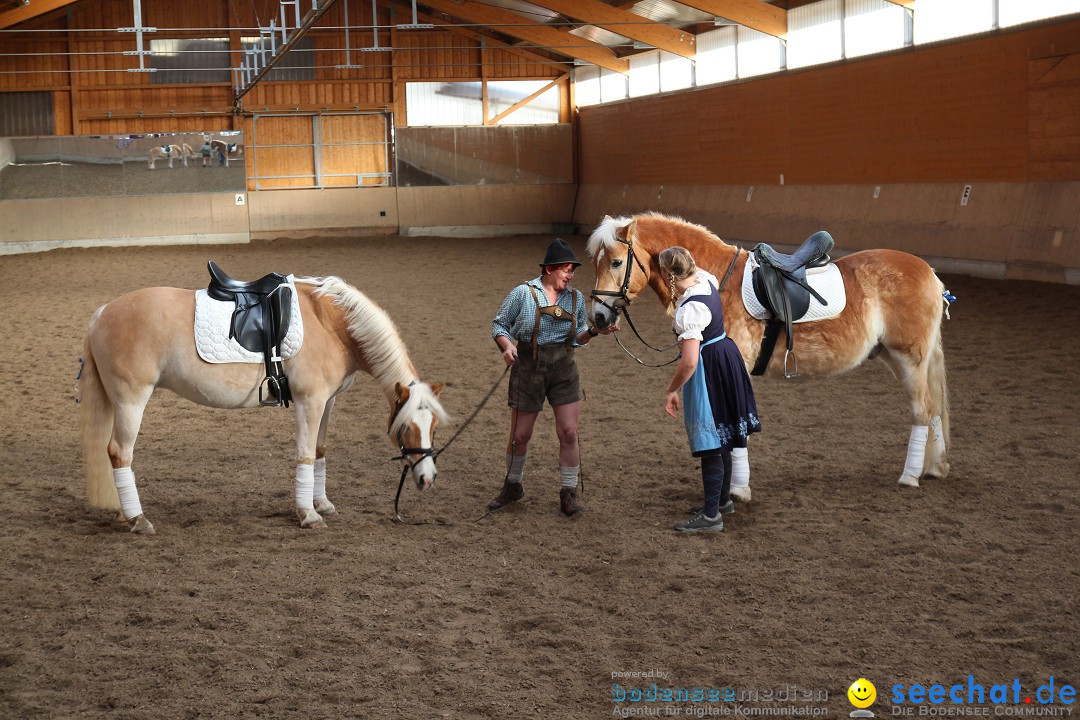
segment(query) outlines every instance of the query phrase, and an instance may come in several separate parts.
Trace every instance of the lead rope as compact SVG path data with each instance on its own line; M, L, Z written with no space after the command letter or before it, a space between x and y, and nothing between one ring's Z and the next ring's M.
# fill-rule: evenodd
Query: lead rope
M510 453L512 459L516 448L516 428L518 417L517 406L520 406L520 397L521 383L519 382L515 389L515 405L511 429ZM478 522L488 516L492 511L489 507L483 514L474 519L473 523ZM509 462L504 477L504 485L508 481L510 469ZM502 376L505 376L511 369L513 365L507 365ZM538 352L536 359L538 363ZM493 387L492 392L496 389ZM489 391L489 398L491 393Z
M444 445L439 450L432 452L424 452L421 448L418 452L426 457L430 455L434 462L447 449L476 417L509 372L511 366L506 366L503 372L489 390L476 408ZM394 522L414 525L427 524L450 525L444 521L425 522L415 522L405 523L399 512L399 502L404 483L409 471L416 465L406 457L406 448L402 447L401 455L392 459L404 461L394 502Z

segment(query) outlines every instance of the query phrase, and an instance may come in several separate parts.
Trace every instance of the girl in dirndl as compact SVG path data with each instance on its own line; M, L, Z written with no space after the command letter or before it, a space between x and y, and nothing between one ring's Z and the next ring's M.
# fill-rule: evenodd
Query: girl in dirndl
M723 531L722 515L735 512L730 493L732 469L731 451L736 448L746 448L748 436L761 428L752 387L743 359L735 343L725 334L723 309L717 279L711 274L698 268L691 254L683 247L672 247L661 252L658 259L661 272L667 279L675 312L673 327L681 344L681 355L667 392L664 410L674 419L680 404L678 392L682 388L684 420L692 454L701 459L704 503L689 519L676 524L674 529L685 532Z

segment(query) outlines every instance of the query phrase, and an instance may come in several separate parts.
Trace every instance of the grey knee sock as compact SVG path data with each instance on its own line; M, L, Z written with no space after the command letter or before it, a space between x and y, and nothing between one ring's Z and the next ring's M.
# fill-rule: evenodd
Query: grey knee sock
M512 456L508 454L506 457L507 461L507 470L506 481L512 483L521 483L525 464L526 463L527 453L525 454Z

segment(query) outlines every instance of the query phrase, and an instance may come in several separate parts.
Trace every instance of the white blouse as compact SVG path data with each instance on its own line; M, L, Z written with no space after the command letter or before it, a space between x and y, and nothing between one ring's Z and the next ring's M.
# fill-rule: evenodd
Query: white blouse
M705 304L699 302L685 303L689 298L699 295L708 295L711 291L709 285L718 290L719 283L716 277L707 271L699 268L696 273L695 284L688 288L677 300L673 328L679 340L690 339L703 340L703 331L712 322L712 313Z

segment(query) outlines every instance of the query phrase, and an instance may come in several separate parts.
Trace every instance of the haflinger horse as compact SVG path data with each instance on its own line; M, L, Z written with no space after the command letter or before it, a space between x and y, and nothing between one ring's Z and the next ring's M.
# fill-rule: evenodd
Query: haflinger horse
M922 476L946 477L950 466L945 459L950 442L945 363L941 335L945 288L928 263L913 255L887 248L855 252L835 260L847 292L846 308L836 317L793 325L794 347L798 348L798 370L811 375L834 375L852 370L866 360L879 356L898 378L909 398L914 421L909 439L907 459L898 483L916 488ZM737 345L749 369L757 360L766 324L750 315L744 306L739 288L749 253L728 244L702 226L653 212L629 217L605 217L588 240L587 250L595 265L596 281L589 317L598 328L614 323L619 311L629 305L648 284L666 309L674 312L668 283L661 277L657 257L666 248L679 245L690 251L699 266L721 279L730 273L731 281L722 289L725 329ZM785 375L786 354L774 352L764 375Z
M236 160L242 158L244 153L244 145L235 143L227 143L223 140L213 139L210 143L212 151L212 156L215 160L220 157L224 157L224 166L228 168L230 159Z
M262 364L210 363L199 358L194 337L195 291L157 286L134 291L105 304L93 314L85 340L80 386L81 436L89 503L95 507L121 511L135 533L153 534L153 526L142 511L132 471L133 449L147 402L156 388L166 388L193 402L216 408L250 408L260 405L259 389L264 375ZM326 494L326 433L335 398L352 385L358 369L373 376L391 407L387 432L421 491L432 486L437 474L432 449L435 426L448 418L438 398L444 384L421 382L394 323L380 307L339 277L297 278L295 284L303 325L303 342L298 352L283 362L295 408L296 436L295 510L302 528L325 528L323 516L337 514Z
M194 152L190 144L189 143L177 144L155 145L149 149L147 159L148 169L154 170L156 161L160 159L167 159L169 168L173 168L173 160L178 157L182 160L185 167L188 167L188 158L194 158Z

